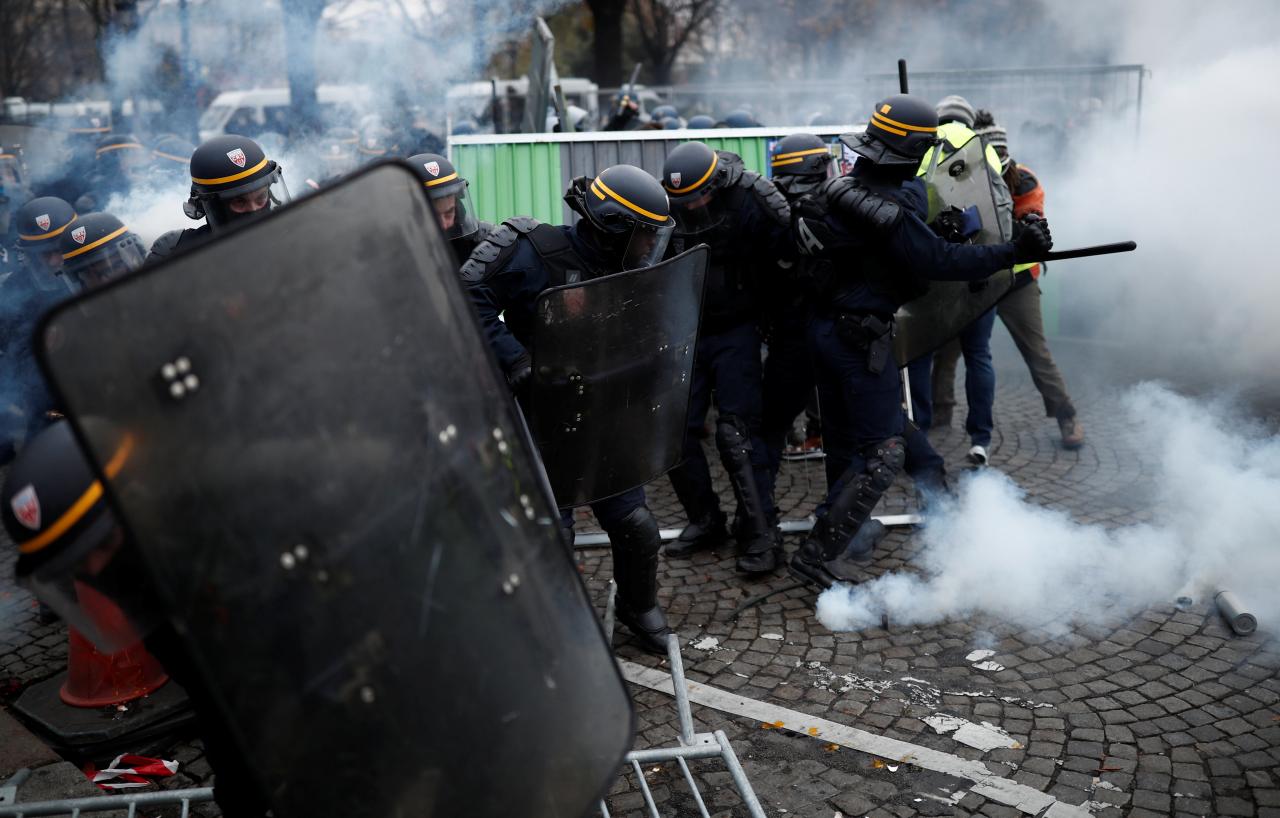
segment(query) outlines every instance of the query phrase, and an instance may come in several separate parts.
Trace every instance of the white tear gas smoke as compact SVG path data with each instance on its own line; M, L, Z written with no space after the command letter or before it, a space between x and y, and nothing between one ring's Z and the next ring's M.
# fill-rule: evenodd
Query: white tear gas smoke
M922 574L887 574L863 585L834 587L820 595L816 616L828 629L846 631L878 626L884 615L895 625L918 625L984 614L1018 625L1062 632L1079 623L1103 623L1185 595L1207 602L1218 588L1232 589L1253 608L1263 629L1275 629L1280 617L1280 502L1280 437L1269 437L1234 413L1227 405L1192 401L1157 385L1134 386L1123 402L1138 449L1163 453L1152 477L1156 512L1152 523L1116 529L1075 523L1067 514L1028 504L1012 480L995 472L983 472L961 482L958 501L932 518L923 530L923 552L916 562Z
M1137 253L1062 263L1052 269L1061 279L1064 334L1107 341L1097 362L1208 383L1245 380L1274 393L1278 384L1276 361L1280 359L1280 276L1276 276L1269 141L1280 129L1280 105L1275 104L1274 78L1280 75L1280 8L1270 2L1241 2L1219 7L1163 0L1159 2L1053 4L1065 27L1109 41L1113 62L1143 62L1150 68L1139 128L1103 116L1071 134L1068 155L1027 159L1041 177L1047 192L1046 212L1059 248L1132 238L1140 245ZM1020 156L1017 141L1010 141L1013 157Z

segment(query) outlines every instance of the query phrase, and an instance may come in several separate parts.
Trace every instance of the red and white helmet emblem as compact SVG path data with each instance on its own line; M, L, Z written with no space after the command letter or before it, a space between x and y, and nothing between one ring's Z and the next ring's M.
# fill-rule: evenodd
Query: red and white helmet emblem
M232 163L241 168L245 167L247 160L246 156L243 150L239 148L236 148L226 153L228 158Z
M21 524L30 529L39 531L41 521L41 511L39 501L33 486L28 484L12 497L10 503L16 518Z
M83 225L74 229L71 234L72 239L79 244L83 244L86 238L86 229Z
M51 225L51 219L49 214L42 214L35 217L35 223L41 230L48 231Z
M440 167L437 161L432 161L425 163L424 168L433 176L438 176L440 172Z
M682 179L682 174L679 172L672 172L670 175L670 181L672 186L677 188L680 187Z

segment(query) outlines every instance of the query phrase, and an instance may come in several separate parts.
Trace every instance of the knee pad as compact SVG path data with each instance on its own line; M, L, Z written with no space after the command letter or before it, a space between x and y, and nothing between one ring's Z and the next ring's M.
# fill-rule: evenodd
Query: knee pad
M734 415L722 415L717 419L716 436L716 444L721 456L736 463L740 460L749 460L749 456L752 451L750 439L750 433L745 421Z
M904 467L906 455L905 440L900 436L895 436L870 446L864 447L863 452L866 464L865 472L870 478L872 487L882 492L890 487L897 474Z
M615 546L630 550L639 550L652 549L655 554L660 546L660 534L658 524L647 505L640 505L622 517L608 533Z

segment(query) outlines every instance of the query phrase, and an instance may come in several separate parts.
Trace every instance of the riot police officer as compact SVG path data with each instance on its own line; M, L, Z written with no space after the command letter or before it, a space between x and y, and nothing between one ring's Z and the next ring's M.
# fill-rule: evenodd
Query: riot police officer
M196 146L179 136L172 134L161 135L154 141L151 148L152 168L152 177L162 185L176 184L187 178L188 166Z
M1 491L3 524L19 553L15 573L19 582L101 650L110 654L143 642L145 647L187 692L197 716L201 736L216 776L213 795L227 818L257 818L266 814L269 804L233 740L222 715L199 672L173 628L165 622L154 602L155 594L140 554L126 537L67 421L61 419L36 435L9 467ZM134 441L89 418L85 430L110 442L113 455L104 469L111 478L129 461ZM124 617L105 617L89 609L89 589L112 602Z
M733 487L739 514L735 532L739 553L737 568L748 574L774 570L780 551L767 450L760 436L762 409L761 337L758 326L761 277L777 276L777 261L794 255L787 202L768 180L746 169L737 154L714 150L700 142L688 142L673 149L664 161L663 178L677 226L671 249L678 253L703 242L711 247L702 321L696 352L683 462L669 476L690 523L665 551L670 556L685 556L699 549L713 547L726 537L725 519L713 488L709 467L699 439L714 392L718 418L714 440Z
M16 244L11 254L17 268L0 284L0 317L0 407L0 461L11 457L20 439L29 439L47 424L55 403L36 364L32 343L37 321L43 313L72 294L74 287L62 273L63 262L59 242L77 218L70 204L57 197L47 196L34 199L22 206L16 214Z
M796 416L804 410L815 390L806 337L809 301L816 286L815 279L822 274L822 264L814 259L802 257L793 261L786 261L775 286L767 287L765 319L767 328L767 357L764 365L763 388L762 438L767 448L771 474L776 479L787 434ZM770 160L774 185L791 204L814 190L834 173L833 155L827 142L813 134L797 133L778 141Z
M206 221L201 227L167 232L156 239L146 260L155 261L195 246L220 231L288 202L290 197L279 164L268 158L257 143L245 136L223 135L211 139L197 147L190 159L191 188L190 197L183 207L189 219Z
M408 161L422 182L432 203L437 221L449 242L460 265L469 259L473 250L479 245L493 228L492 224L477 220L469 193L469 182L458 174L451 162L441 154L425 153L410 157Z
M848 437L857 448L847 469L830 487L813 530L789 564L795 577L826 588L851 574L838 560L901 468L905 459L900 377L891 355L896 309L926 291L930 280L977 280L1047 252L1053 242L1043 221L1026 227L1013 242L987 246L948 243L925 225L921 209L926 201L920 180L913 181L922 157L936 144L938 117L932 106L914 96L896 95L877 103L865 133L840 137L858 157L850 175L834 178L797 203L794 227L798 244L806 255L831 261L834 273L809 326L809 338L824 415L824 441L830 431ZM914 189L904 193L908 180Z
M111 196L119 194L127 195L136 182L144 178L152 160L149 152L134 134L111 132L103 136L96 145L94 168L88 178L88 188L75 202L76 210L81 213L104 209Z
M133 233L115 216L105 213L92 213L77 218L64 232L60 240L60 249L63 261L62 274L78 292L94 287L138 269L145 261L146 251L139 237Z
M602 170L594 179L575 178L564 196L568 206L582 218L573 226L550 226L522 216L498 224L459 271L477 311L484 332L514 390L521 392L532 375L530 349L538 294L548 288L651 265L661 260L674 225L665 192L654 178L635 166L617 165ZM666 653L665 637L670 631L658 602L656 573L660 540L657 522L647 506L641 487L590 505L610 539L618 589L617 617L648 651ZM572 524L567 508L561 512L567 526Z

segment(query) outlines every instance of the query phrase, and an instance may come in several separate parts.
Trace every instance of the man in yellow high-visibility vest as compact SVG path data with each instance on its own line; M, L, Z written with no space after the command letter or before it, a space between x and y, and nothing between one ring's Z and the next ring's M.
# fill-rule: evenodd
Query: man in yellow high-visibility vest
M990 348L990 338L996 316L994 308L983 315L960 334L957 339L942 347L934 357L931 389L935 410L931 418L926 399L923 415L916 420L922 425L949 425L954 401L954 383L957 359L963 354L965 362L965 388L968 406L965 428L970 437L969 461L975 465L986 466L994 424L993 410L995 386L995 377ZM936 106L939 121L938 134L944 156L961 148L977 136L973 129L976 109L962 97L953 95L944 98ZM1000 221L1000 232L1007 237L1012 235L1012 198L1002 177L1000 159L992 148L986 146L985 151ZM925 175L933 163L932 148L922 159L918 175ZM922 374L917 369L913 384L913 393L922 391Z

